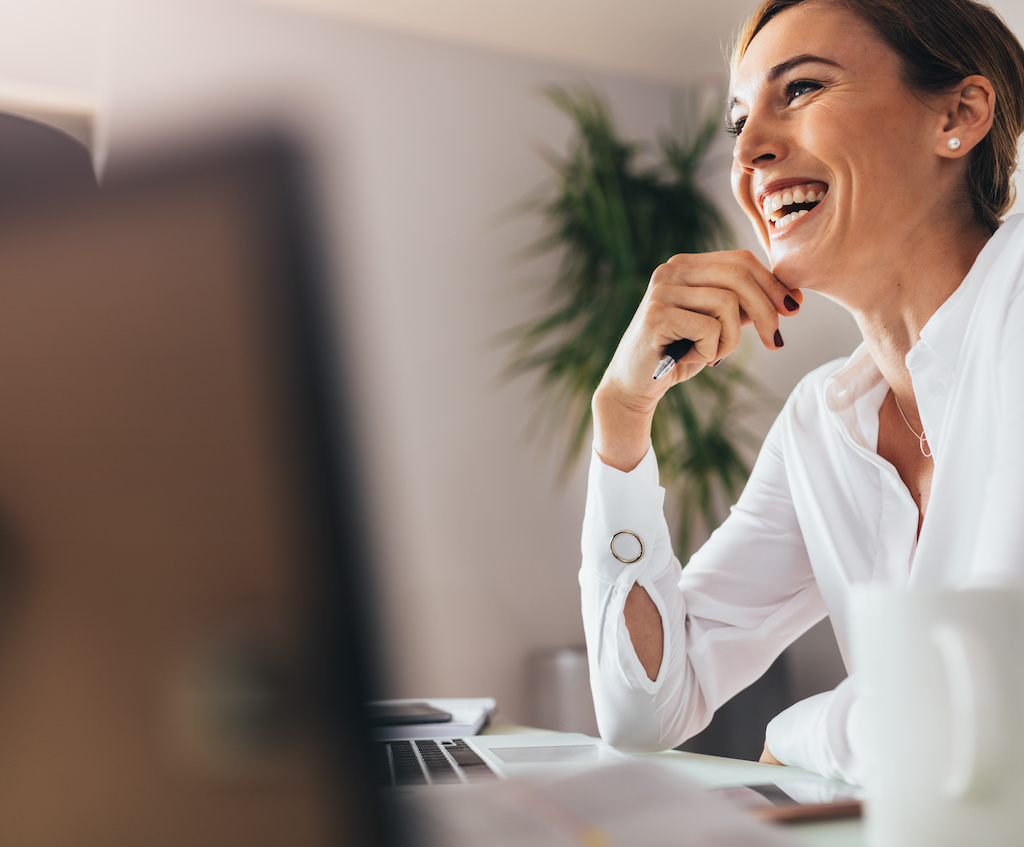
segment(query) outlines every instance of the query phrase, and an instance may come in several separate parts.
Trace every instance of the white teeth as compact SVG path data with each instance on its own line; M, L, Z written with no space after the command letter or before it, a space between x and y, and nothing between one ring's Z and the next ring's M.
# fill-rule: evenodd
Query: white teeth
M827 192L827 187L817 191L809 187L805 190L801 185L790 189L784 190L762 199L762 208L765 218L778 227L795 220L809 210L801 210L781 217L776 213L785 206L797 205L807 203L817 203L824 199Z
M777 228L785 226L801 218L807 214L809 210L804 209L794 212L779 218L777 216L773 215L768 219L775 223L775 227Z

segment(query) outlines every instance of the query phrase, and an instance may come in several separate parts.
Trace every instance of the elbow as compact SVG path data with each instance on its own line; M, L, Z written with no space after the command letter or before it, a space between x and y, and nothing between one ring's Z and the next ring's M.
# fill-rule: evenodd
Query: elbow
M690 697L668 696L660 689L653 691L616 692L617 696L605 697L596 688L594 701L598 728L601 738L615 748L633 752L657 752L675 748L700 731L710 722L713 712L709 711L699 691L691 689Z
M633 710L624 713L606 714L598 713L598 727L601 738L612 747L631 752L656 752L672 748L678 744L665 736L660 730L660 723L655 717L643 715Z

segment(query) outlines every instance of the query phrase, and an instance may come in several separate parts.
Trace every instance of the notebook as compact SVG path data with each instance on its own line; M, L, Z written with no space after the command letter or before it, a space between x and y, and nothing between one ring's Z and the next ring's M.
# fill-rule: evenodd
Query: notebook
M427 739L431 738L476 735L487 725L496 710L497 704L493 698L400 698L367 703L373 737L379 740L400 739ZM408 722L390 722L379 718L375 710L394 706L401 707L408 706L415 707ZM421 703L448 716L428 722L415 722L415 709Z

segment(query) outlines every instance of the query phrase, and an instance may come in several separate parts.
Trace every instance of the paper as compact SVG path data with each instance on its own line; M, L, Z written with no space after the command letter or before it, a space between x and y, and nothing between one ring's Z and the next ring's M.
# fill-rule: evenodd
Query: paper
M425 838L426 847L523 847L678 847L682 844L712 844L718 847L781 847L795 843L786 831L754 820L711 792L662 767L642 762L628 762L595 769L563 779L547 782L515 780L443 790L412 792L397 799Z

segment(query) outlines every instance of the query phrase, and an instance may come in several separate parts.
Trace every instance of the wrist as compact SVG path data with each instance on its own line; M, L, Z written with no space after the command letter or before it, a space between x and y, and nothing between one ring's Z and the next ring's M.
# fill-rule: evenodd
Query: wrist
M649 408L625 398L611 386L601 385L596 391L592 401L592 410L594 422L594 448L603 462L609 466L625 472L633 470L645 456L650 446L651 430L655 404Z
M627 391L623 391L618 385L606 378L599 385L592 398L592 409L595 415L650 422L653 418L654 412L657 406L658 398L639 397Z

